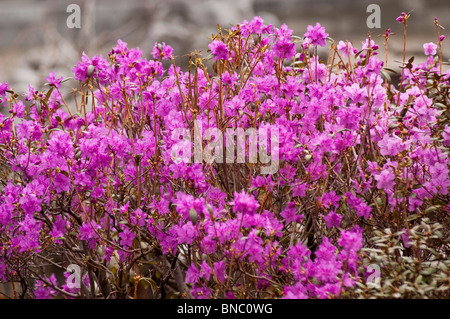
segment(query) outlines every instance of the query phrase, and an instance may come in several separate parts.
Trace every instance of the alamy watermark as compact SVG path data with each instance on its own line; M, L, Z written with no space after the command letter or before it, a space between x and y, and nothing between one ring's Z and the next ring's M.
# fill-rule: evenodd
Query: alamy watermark
M371 14L367 18L366 23L367 27L372 29L373 28L381 28L381 7L377 4L369 4L367 7L366 12ZM81 9L79 5L75 4L69 4L66 9L66 12L71 14L67 17L66 24L68 28L81 28Z
M178 141L171 147L171 153L172 159L177 163L183 162L188 163L200 163L205 162L211 164L214 162L219 163L247 163L258 163L258 159L261 164L269 164L261 167L260 174L274 174L278 171L279 165L279 128L271 126L266 126L258 128L248 128L245 130L242 128L227 128L223 133L220 129L213 127L207 128L203 133L201 121L197 120L194 123L194 137L192 140L191 131L186 128L176 128L172 133L171 137L173 141ZM203 140L211 141L203 148ZM246 154L247 144L248 141L248 154ZM192 154L192 145L195 151ZM270 133L270 145L269 142L269 131Z
M75 4L71 4L67 6L66 12L71 14L67 17L66 24L68 28L81 28L81 9L79 5Z
M67 277L66 282L66 284L68 288L73 289L79 289L81 286L81 277L82 279L81 273L81 269L79 265L75 264L70 264L67 268L66 272L71 274Z
M379 5L375 4L369 4L367 7L366 11L367 13L371 13L367 18L366 23L367 27L371 29L374 28L381 28L381 10Z
M380 266L376 264L371 264L367 266L367 273L369 273L369 275L366 280L366 283L369 288L380 288L381 279L381 275Z

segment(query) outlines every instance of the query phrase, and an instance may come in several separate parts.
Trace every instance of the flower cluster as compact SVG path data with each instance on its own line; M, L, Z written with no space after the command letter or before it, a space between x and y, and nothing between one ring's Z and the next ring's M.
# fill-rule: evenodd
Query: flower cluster
M20 282L22 297L109 298L336 298L365 278L358 270L359 252L376 227L391 227L398 230L414 226L414 214L423 214L432 208L434 218L448 218L450 146L449 99L450 73L440 73L438 62L404 65L401 91L388 81L383 61L377 55L378 46L369 38L359 46L348 42L334 43L319 23L309 27L301 40L285 25L277 28L256 17L215 36L209 47L211 55L204 59L197 53L191 54L188 72L176 66L172 48L164 43L155 44L149 58L138 48L130 48L120 39L106 57L84 55L72 71L80 86L74 90L74 104L68 104L59 90L65 81L52 72L47 79L49 89L43 93L30 87L24 104L6 83L0 83L0 102L12 116L0 115L1 181L0 204L0 280ZM255 161L249 159L252 148L249 137L244 140L245 159L231 153L234 162L192 162L195 141L179 138L187 132L201 134L200 149L209 150L211 137L207 129L257 129L261 127L275 128L279 131L278 148L271 146L271 152L279 151L279 170L270 174L260 173L266 163L260 153ZM65 281L59 281L48 264L79 266L80 273L65 272ZM316 48L328 44L333 51L328 64L319 59ZM425 55L436 55L436 45L429 43L424 45ZM191 154L191 161L179 161L173 156L175 147L178 155ZM209 58L215 63L213 73L204 66ZM232 137L223 134L223 144L228 145ZM173 63L167 69L163 65L163 60ZM204 129L198 133L198 122Z

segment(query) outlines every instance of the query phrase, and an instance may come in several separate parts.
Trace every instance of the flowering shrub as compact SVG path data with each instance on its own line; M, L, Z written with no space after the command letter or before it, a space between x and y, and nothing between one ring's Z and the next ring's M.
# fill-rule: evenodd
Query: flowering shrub
M424 44L426 63L415 64L404 59L400 87L394 87L378 54L379 48L369 37L360 48L348 42L334 43L319 23L309 27L303 37L296 36L286 25L277 28L257 17L216 34L209 45L210 55L204 58L197 52L190 54L189 70L183 71L176 66L172 48L164 43L155 45L148 60L139 48L131 49L121 39L105 59L102 55L90 57L84 54L72 71L80 86L74 89L73 100L65 100L60 90L65 80L50 72L47 92L29 87L24 103L6 83L0 83L0 102L12 115L1 115L0 281L19 283L14 297L27 298L325 298L365 295L367 257L365 249L375 248L372 238L388 227L397 236L415 236L413 231L425 216L434 223L448 226L449 198L450 105L449 100L450 72L442 73L441 35L437 44ZM203 160L214 145L231 146L234 136L220 135L228 128L249 130L264 127L279 132L278 140L267 146L280 169L267 174L261 172L266 163L260 153L256 161L247 160L253 147L248 138L244 141L245 159L232 152L232 164L216 154L215 161ZM397 241L403 255L418 263L429 262L426 243ZM200 161L191 161L195 142L183 137L200 134ZM448 260L448 240L432 242L443 260ZM316 48L330 43L330 54L326 62L319 59ZM437 294L448 289L448 267L441 267L445 278L439 282ZM442 228L439 238L448 238L448 227ZM204 66L210 60L214 64L213 73ZM401 15L400 24L410 16ZM214 134L216 144L209 144Z

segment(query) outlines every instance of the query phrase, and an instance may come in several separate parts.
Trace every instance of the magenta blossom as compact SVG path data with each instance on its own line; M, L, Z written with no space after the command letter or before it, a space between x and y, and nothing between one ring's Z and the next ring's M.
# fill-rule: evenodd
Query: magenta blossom
M308 25L307 30L307 31L304 35L305 38L308 39L313 46L317 46L317 45L321 46L325 46L325 41L329 34L325 32L325 28L320 25L320 23L315 23L317 24L313 27L312 25Z
M224 260L222 260L222 261L214 263L214 273L216 277L220 282L224 283L226 279L226 265Z
M235 192L234 195L234 200L232 203L234 206L234 210L237 212L254 214L257 210L260 205L259 204L257 200L251 195L248 195L244 190L240 193Z
M0 82L0 97L1 95L4 99L6 96L6 90L8 90L8 84L7 82L3 83Z
M344 58L348 58L349 55L353 55L357 53L359 51L355 48L353 48L353 46L351 42L346 41L346 42L343 41L339 41L337 48L341 53L343 57Z
M153 58L156 59L162 58L164 60L170 60L173 56L173 49L171 46L167 45L163 42L162 44L155 42L152 52Z
M384 169L379 175L375 175L375 179L377 180L377 188L380 189L391 189L394 187L395 183L395 176L393 172L389 169Z
M400 16L396 18L396 21L400 22L398 23L402 23L406 22L406 21L408 17L408 15L404 12L402 12Z
M275 57L280 58L290 59L294 56L296 52L295 47L296 49L296 45L292 41L285 37L281 37L275 44L273 47L274 53L275 53Z
M57 78L55 77L55 73L56 72L52 71L49 73L49 77L46 78L46 82L47 81L49 85L56 87L58 89L60 88L63 77Z
M211 275L212 270L211 268L206 261L205 259L200 266L200 271L199 276L200 278L204 278L205 280L209 280Z
M25 114L25 106L23 102L19 100L18 102L14 104L12 109L10 111L12 114L19 118L23 118Z
M437 52L437 45L432 42L427 43L423 44L423 47L425 55L430 56L432 56L436 54Z
M341 233L341 237L338 241L338 244L342 247L347 250L355 251L355 252L359 250L363 245L362 235L358 229L354 230L343 230Z
M338 227L340 227L342 216L333 211L332 211L327 214L328 215L323 216L323 217L326 222L327 228Z
M280 214L284 219L285 219L286 223L295 222L300 222L302 218L302 215L298 215L297 213L296 204L295 202L289 202L286 207Z
M225 43L221 41L217 40L213 40L208 46L208 47L211 51L211 52L214 56L213 60L224 60L228 59L229 55L229 51Z
M119 234L120 239L120 245L124 246L126 248L132 247L134 238L135 238L135 233L131 232L127 227L124 231Z
M192 263L186 272L185 282L188 283L195 283L198 281L199 275L199 271L197 267L196 267L194 263Z

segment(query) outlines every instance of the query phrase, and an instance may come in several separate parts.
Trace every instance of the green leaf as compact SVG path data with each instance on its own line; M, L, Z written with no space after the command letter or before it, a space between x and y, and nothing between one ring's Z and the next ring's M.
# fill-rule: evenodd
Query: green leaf
M47 93L45 98L44 101L46 105L47 103L54 88L55 87L51 87Z
M68 77L64 79L60 82L63 83L71 79L75 79L72 77Z
M377 197L376 200L377 206L381 207L382 205L382 199L379 197Z
M441 207L440 205L433 205L435 206L431 206L425 210L425 213L428 214L432 212L433 212Z
M395 74L399 73L398 72L390 68L384 67L386 68L382 68L385 70L391 72Z
M38 101L35 102L35 107L39 115L42 111L42 107L40 102Z
M382 70L379 72L386 78L388 82L392 82L392 80L390 76L386 71Z
M414 285L419 285L421 284L423 280L423 276L421 275L419 275L414 282L416 284Z
M436 272L436 269L434 268L425 268L427 269L423 269L420 273L422 275L428 276Z
M441 109L446 109L446 106L444 104L437 102L435 102L434 105L435 107L439 107Z

